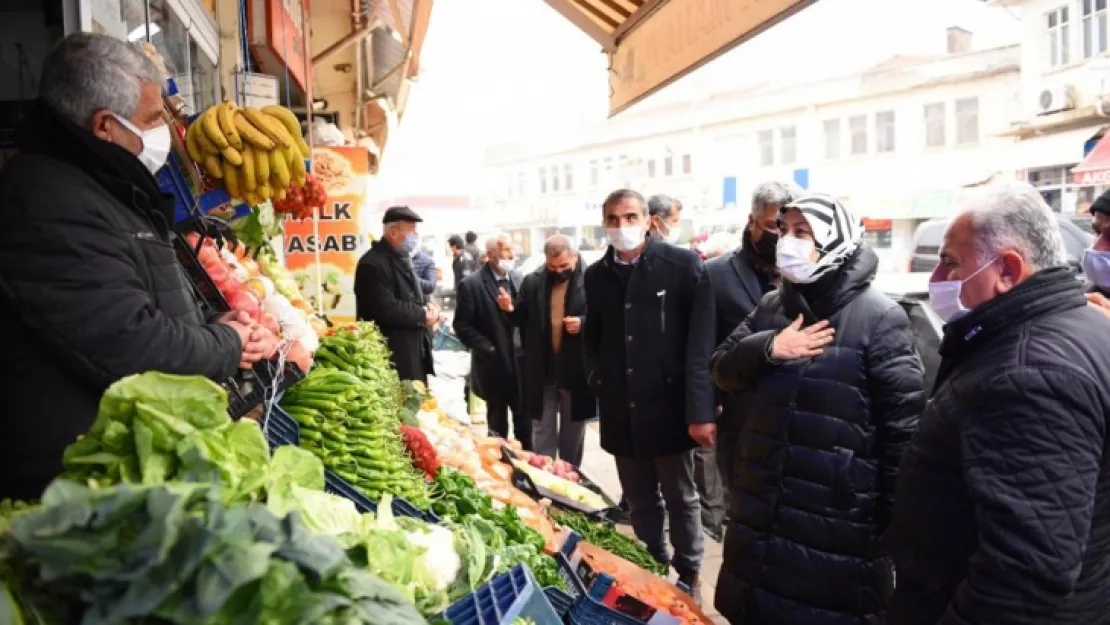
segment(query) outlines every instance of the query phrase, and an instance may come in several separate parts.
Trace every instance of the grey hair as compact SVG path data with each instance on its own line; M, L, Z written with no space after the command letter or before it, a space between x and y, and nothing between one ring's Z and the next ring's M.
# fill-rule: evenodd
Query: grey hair
M58 113L81 126L87 126L96 112L105 109L129 119L137 111L142 84L164 85L164 77L157 65L135 46L110 36L90 33L75 33L64 38L52 49L44 62L39 92L42 100Z
M511 246L512 242L511 238L507 233L501 232L497 232L488 237L485 242L485 246L487 253L499 251L498 250L501 245Z
M665 219L671 216L674 211L681 210L681 203L677 200L669 196L662 194L658 194L648 198L648 209L649 215L659 217Z
M751 204L751 214L759 213L765 208L772 205L781 207L793 201L802 194L802 190L794 184L775 181L770 181L759 184L752 193Z
M980 263L988 262L1003 252L1010 250L1017 252L1034 271L1066 264L1065 248L1058 223L1051 209L1037 190L1027 183L1014 182L990 186L972 200L962 213L969 218Z
M545 256L549 258L561 255L564 252L568 251L572 254L577 253L577 248L573 240L566 235L558 233L549 237L545 242L543 249Z

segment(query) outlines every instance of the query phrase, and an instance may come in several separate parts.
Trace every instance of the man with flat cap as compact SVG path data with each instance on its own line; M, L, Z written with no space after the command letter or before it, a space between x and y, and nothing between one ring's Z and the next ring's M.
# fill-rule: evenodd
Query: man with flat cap
M391 359L401 379L427 382L427 376L433 373L432 344L429 331L440 319L440 312L423 293L412 266L411 253L418 247L420 240L416 230L421 217L405 205L388 208L383 217L383 234L360 259L355 274L356 315L359 320L374 321L385 337L391 352Z

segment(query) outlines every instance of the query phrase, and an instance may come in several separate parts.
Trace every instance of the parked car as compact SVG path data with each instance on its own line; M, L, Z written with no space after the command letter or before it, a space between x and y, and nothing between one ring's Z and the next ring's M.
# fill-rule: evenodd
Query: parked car
M931 274L931 268L929 273L924 272L905 274L878 274L873 285L901 305L908 315L916 346L922 360L925 371L925 388L927 392L932 389L940 362L939 346L943 337L943 322L929 306L928 284Z
M939 261L939 249L946 229L951 219L932 219L920 224L915 231L913 237L913 250L909 266L909 272L932 272ZM1085 250L1091 246L1094 238L1094 233L1090 226L1091 218L1081 215L1065 215L1057 213L1056 218L1064 241L1068 262L1081 270L1080 263Z

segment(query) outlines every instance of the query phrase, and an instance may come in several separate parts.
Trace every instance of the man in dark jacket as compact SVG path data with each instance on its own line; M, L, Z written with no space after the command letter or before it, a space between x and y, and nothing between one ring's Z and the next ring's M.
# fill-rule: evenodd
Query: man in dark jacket
M486 254L478 249L477 243L478 235L472 231L465 232L465 250L471 254L478 266L484 264L486 260Z
M688 402L685 380L685 358L697 276L702 263L695 252L646 237L648 214L645 199L635 191L624 189L611 193L603 204L603 217L610 248L603 258L585 270L586 310L583 343L587 380L599 398L601 447L615 456L618 473L635 532L659 561L668 561L664 528L664 509L669 513L670 533L675 552L671 562L683 583L697 590L702 548L699 501L694 479L694 438L702 438L713 425L713 412L691 412L690 407L712 402Z
M502 293L514 299L520 290L522 277L515 269L515 254L511 240L504 234L496 234L488 239L486 245L489 260L480 270L463 280L458 290L458 300L453 322L455 332L461 342L471 350L471 382L474 393L486 402L489 429L494 436L509 437L509 411L513 416L513 434L526 450L532 450L532 430L531 421L521 408L521 392L518 372L522 355L520 335L509 315L499 308L498 299Z
M739 249L707 261L699 275L687 356L687 387L700 391L689 395L694 400L709 400L711 405L693 407L699 414L712 409L718 416L715 445L699 447L698 453L717 451L714 464L708 456L699 464L699 490L702 494L702 518L708 534L719 540L722 535L726 506L726 494L734 462L733 452L743 421L742 402L729 393L717 393L708 365L711 354L755 309L763 295L777 287L780 277L775 262L779 209L796 197L801 191L792 185L776 182L760 184L753 192L750 211Z
M596 397L586 384L582 358L581 329L586 313L583 274L580 258L569 237L556 233L544 245L546 264L524 278L515 302L504 292L497 303L520 329L524 353L522 370L523 408L525 414L534 421L534 445L537 452L579 466L582 462L586 421L597 417Z
M419 247L412 254L412 262L414 272L419 282L422 293L429 298L434 293L437 282L435 261L429 254Z
M1066 265L1063 242L1051 211L1034 187L1016 183L987 189L947 228L930 287L930 304L947 325L940 350L942 359L932 396L899 472L893 522L888 538L898 582L887 613L890 625L1040 624L1050 625L1096 625L1110 622L1110 456L1106 455L1110 407L1110 322L1084 299L1084 287Z
M262 356L250 325L235 317L207 324L178 265L172 243L174 200L162 194L152 174L164 164L170 145L170 131L162 115L162 74L141 52L122 41L102 35L76 34L63 39L45 60L38 99L20 131L20 152L0 171L0 202L6 218L0 232L0 343L7 353L0 375L4 405L0 413L0 498L33 499L62 471L62 451L94 423L102 393L111 384L128 375L150 371L205 376L221 382Z
M415 226L423 220L407 206L390 207L383 216L383 234L360 259L355 274L356 315L359 320L373 321L384 335L391 352L391 359L401 379L426 382L428 375L433 373L432 342L428 331L440 320L439 311L428 302L412 267L411 254L420 243Z
M448 240L449 247L452 258L452 268L454 276L454 287L456 291L463 280L477 269L477 259L471 252L467 250L461 236L456 235L452 235Z

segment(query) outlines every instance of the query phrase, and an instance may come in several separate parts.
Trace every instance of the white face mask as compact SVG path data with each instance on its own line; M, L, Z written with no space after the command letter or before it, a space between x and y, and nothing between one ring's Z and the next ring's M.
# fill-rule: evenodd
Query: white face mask
M776 250L776 263L784 279L794 283L812 283L818 266L809 259L815 247L814 242L797 238L792 236L783 236L778 239Z
M143 149L137 157L151 173L155 173L165 165L172 146L170 130L168 125L162 124L143 132L131 122L119 115L112 113L113 117L126 128L140 139Z
M515 260L509 259L498 259L497 262L498 269L501 274L506 274L514 268L515 264Z
M963 280L952 280L929 283L930 305L936 314L946 323L950 323L968 314L972 310L965 307L961 300L962 285L976 276L998 259L995 257Z
M640 246L644 241L644 231L643 227L639 225L616 228L605 228L606 236L613 247L619 251L625 252L633 250Z
M1085 251L1082 261L1082 266L1085 276L1094 284L1102 288L1110 288L1110 252L1092 250L1092 248Z
M673 227L661 222L661 227L657 229L661 238L670 244L675 245L677 244L681 235L681 230L677 227ZM666 233L663 232L663 228L666 228Z

